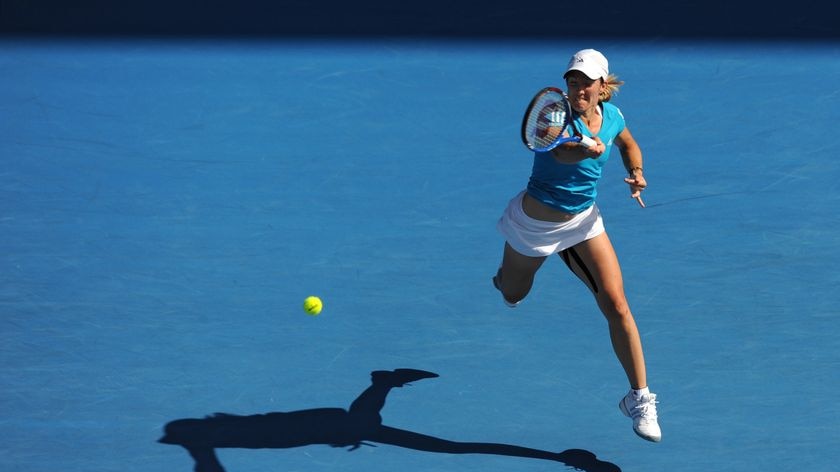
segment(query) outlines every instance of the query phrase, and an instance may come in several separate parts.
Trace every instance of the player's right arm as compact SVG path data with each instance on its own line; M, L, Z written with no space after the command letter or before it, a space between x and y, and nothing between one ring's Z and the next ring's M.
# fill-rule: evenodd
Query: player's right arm
M575 164L589 158L596 159L602 155L607 148L598 136L591 138L597 143L593 146L587 147L579 143L570 142L562 144L550 151L555 160L564 164Z

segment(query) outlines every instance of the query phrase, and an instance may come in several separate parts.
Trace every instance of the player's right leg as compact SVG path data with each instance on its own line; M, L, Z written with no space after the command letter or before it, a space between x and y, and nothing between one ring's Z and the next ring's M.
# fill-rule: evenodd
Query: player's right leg
M513 307L526 297L532 288L536 273L547 257L534 257L523 255L512 248L509 244L505 243L502 263L493 279L494 286L500 291L507 305Z

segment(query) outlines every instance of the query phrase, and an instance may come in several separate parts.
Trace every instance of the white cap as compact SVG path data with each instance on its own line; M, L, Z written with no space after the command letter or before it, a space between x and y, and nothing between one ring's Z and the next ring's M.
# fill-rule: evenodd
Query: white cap
M591 79L596 80L600 78L606 79L609 75L608 62L605 56L595 49L584 49L575 53L570 60L566 71L563 78L572 70L577 70L581 72Z

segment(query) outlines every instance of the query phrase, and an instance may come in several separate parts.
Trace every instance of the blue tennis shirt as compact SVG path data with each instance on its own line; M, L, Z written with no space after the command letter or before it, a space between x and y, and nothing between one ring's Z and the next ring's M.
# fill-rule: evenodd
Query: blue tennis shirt
M574 214L582 212L594 204L597 193L596 185L602 174L602 168L609 158L615 137L625 128L625 120L619 109L609 103L602 103L602 125L600 131L595 135L603 141L606 147L605 152L597 159L586 159L574 164L559 163L549 152L536 152L531 176L527 188L527 193L542 203L561 211ZM582 135L592 137L581 118L576 114L574 121L575 126Z

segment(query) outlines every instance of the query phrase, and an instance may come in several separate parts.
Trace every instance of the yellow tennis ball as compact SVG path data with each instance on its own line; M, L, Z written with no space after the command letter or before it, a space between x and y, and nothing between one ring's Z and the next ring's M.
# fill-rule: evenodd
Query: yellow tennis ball
M318 315L322 311L323 305L322 301L319 297L315 296L310 296L305 299L303 305L304 311L308 314L314 316Z

